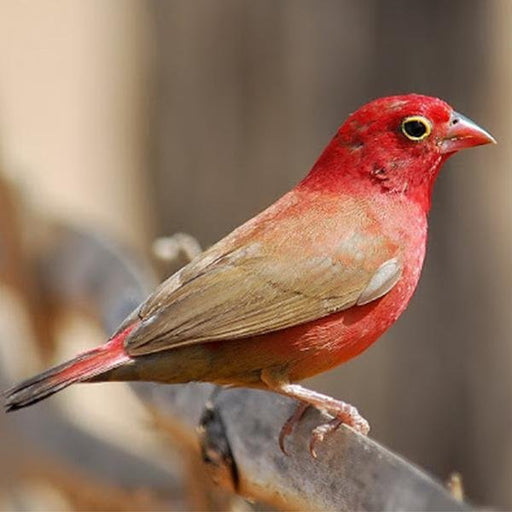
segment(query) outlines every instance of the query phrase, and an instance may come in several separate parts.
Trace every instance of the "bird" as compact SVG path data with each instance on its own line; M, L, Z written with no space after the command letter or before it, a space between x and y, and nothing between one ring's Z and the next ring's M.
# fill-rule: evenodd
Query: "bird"
M146 381L171 384L194 381L267 390L296 399L299 406L279 433L279 445L285 453L284 441L309 406L315 407L331 415L333 419L315 428L310 435L310 452L316 457L315 445L343 423L366 436L370 425L354 406L299 385L299 381L334 368L360 354L379 338L405 310L417 286L425 255L428 219L434 182L445 161L460 150L497 141L487 132L441 99L419 94L404 94L375 99L353 112L341 126L306 176L272 205L224 237L163 282L123 322L107 342L19 384L5 392L5 409L9 412L35 403L77 382Z

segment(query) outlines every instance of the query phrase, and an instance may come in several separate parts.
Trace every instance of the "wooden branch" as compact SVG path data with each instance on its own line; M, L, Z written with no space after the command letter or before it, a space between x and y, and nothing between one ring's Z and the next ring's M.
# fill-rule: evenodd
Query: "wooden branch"
M193 447L197 446L196 427L201 424L200 442L204 459L212 475L221 485L245 496L288 509L349 510L468 510L468 505L455 500L440 484L417 468L372 440L361 436L344 427L320 446L318 460L313 459L308 452L309 433L322 419L320 413L310 410L288 441L290 457L279 452L277 437L282 424L292 411L294 401L269 393L244 389L224 390L208 384L169 385L133 384L133 389L145 404L168 426L168 430ZM106 331L111 332L130 310L144 298L153 284L151 273L143 264L137 264L113 244L93 235L63 228L60 246L43 262L46 273L52 277L45 282L52 293L59 294L69 300L86 298L97 305Z
M112 510L119 509L125 503L123 510L156 509L156 505L168 507L176 499L182 496L182 483L173 472L119 447L102 440L77 427L61 414L52 401L48 401L11 415L0 414L0 459L5 463L0 465L0 493L15 490L20 481L39 481L55 487L83 503L88 503L87 509L91 509L91 500ZM34 245L29 248L24 242L27 232L37 232L48 227L41 218L33 219L22 208L22 201L16 201L17 195L0 174L0 196L3 212L0 218L0 282L15 290L21 298L36 337L32 348L40 350L43 358L49 358L53 350L53 342L48 325L52 320L48 286L40 286L40 280L48 282L46 263L51 260L53 266L66 259L68 266L73 264L65 250L65 244L54 243L52 253L34 258ZM74 289L77 300L85 295L83 287L78 290L73 288L76 277L59 290L55 288L60 281L54 279L52 289L56 298L62 301ZM0 390L6 390L13 382L6 377L9 361L4 361L0 352ZM22 357L20 345L15 339L5 339L14 360ZM73 240L67 228L64 235L55 237L61 242ZM165 495L165 500L153 499L153 490L155 495ZM148 495L141 496L139 490L149 488ZM67 272L67 278L71 277L74 272ZM125 271L121 277L126 281Z
M342 428L319 446L317 460L310 457L308 443L311 430L326 419L317 411L310 409L288 443L289 457L282 454L277 446L277 439L281 426L293 411L296 404L290 399L265 392L240 389L223 391L213 399L212 412L205 424L205 441L219 460L235 460L237 465L231 471L236 477L237 490L243 495L274 503L281 507L324 510L465 510L465 505L454 501L444 488L418 469L372 440L355 433L347 427ZM227 457L220 457L227 445L231 452ZM225 463L217 470L225 474L227 469Z
M111 333L125 316L129 314L150 292L155 286L157 282L150 264L136 257L131 251L111 243L108 239L72 228L60 225L53 227L53 244L41 257L39 264L43 294L53 302L72 309L79 308L91 312L95 312L106 333ZM233 496L212 487L211 481L204 479L196 467L200 463L197 436L192 426L184 428L181 422L171 421L147 400L143 400L153 418L153 425L165 434L172 433L172 440L176 441L184 462L180 468L174 468L181 476L186 487L179 492L174 487L171 494L178 495L187 500L189 508L199 510L209 509L216 510L227 510L231 508ZM141 396L147 396L157 387L153 384L133 384L134 389ZM172 262L166 262L165 271L169 271ZM168 482L175 487L176 477ZM155 486L160 483L155 480Z
M11 443L6 443L2 447L14 467L14 461L19 462L16 456L10 456L14 446L18 446L17 453L37 453L46 458L53 458L55 464L60 463L68 467L77 467L91 478L129 488L155 488L162 489L171 487L171 491L178 492L178 479L174 478L171 473L132 453L98 438L78 428L64 418L49 401L28 409L4 416L0 424L0 430L3 439L9 439ZM2 389L6 388L5 382L0 378Z

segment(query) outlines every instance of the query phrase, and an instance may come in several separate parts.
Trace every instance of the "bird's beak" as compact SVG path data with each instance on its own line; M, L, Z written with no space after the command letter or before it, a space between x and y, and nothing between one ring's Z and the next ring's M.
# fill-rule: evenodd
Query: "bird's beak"
M452 153L467 148L491 143L496 144L496 140L488 132L466 117L454 111L451 117L446 135L442 140L440 145L442 153Z

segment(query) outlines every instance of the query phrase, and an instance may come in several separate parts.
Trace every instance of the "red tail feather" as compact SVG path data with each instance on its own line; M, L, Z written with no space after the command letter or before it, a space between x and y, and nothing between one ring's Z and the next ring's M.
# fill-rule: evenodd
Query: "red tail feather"
M5 408L7 412L25 407L44 399L74 383L86 381L103 374L108 371L128 363L131 359L124 350L124 341L128 334L135 328L137 324L132 324L112 338L109 342L104 345L86 352L67 362L50 369L22 383L6 392Z

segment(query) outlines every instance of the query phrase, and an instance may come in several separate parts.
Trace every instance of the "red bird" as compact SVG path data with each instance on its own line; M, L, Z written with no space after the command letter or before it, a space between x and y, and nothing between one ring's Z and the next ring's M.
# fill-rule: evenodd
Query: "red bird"
M377 99L354 112L340 128L307 176L293 189L267 209L238 228L161 284L124 322L107 343L24 382L7 392L5 406L8 411L28 406L76 382L141 380L168 383L200 381L270 390L299 400L303 404L281 430L280 445L307 406L312 405L330 413L335 420L314 430L311 446L343 422L365 435L370 427L352 406L293 383L333 368L362 352L396 321L407 305L417 285L425 254L428 214L434 182L445 159L461 149L494 142L492 136L439 99L413 94Z

